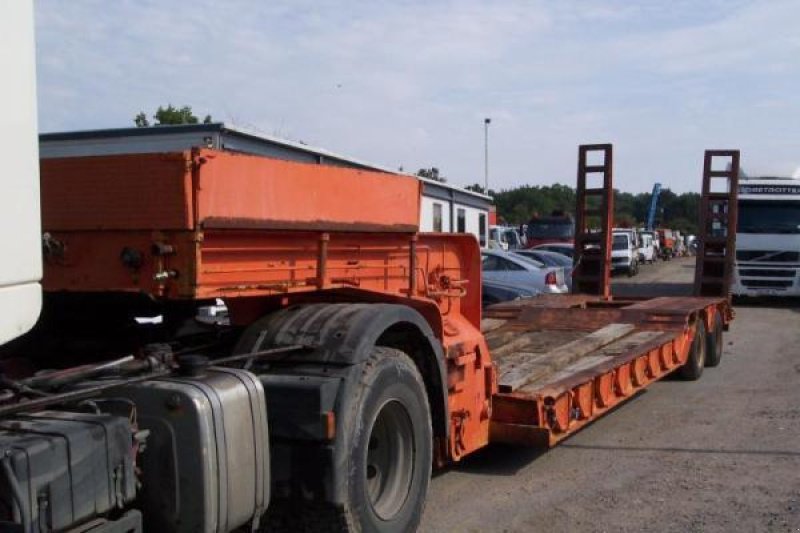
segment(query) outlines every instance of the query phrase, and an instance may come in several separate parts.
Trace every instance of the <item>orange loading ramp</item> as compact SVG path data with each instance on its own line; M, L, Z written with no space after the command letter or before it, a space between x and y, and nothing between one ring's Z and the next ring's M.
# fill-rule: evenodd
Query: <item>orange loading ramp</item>
M677 370L688 361L696 335L727 327L734 315L728 297L729 276L719 280L712 290L706 290L696 281L695 297L659 297L648 299L614 299L610 290L610 238L613 221L612 145L586 145L580 147L578 170L575 288L593 295L552 296L495 305L484 312L482 328L497 368L499 392L493 396L490 435L491 441L540 446L552 446L642 390L651 383ZM730 266L735 252L736 214L735 207L739 152L714 150L706 152L701 220L702 231L697 275L705 280L704 268L712 222L723 246L714 248L714 261ZM711 173L711 159L727 157L730 171ZM711 177L726 179L725 183L709 202ZM588 215L600 216L601 228L590 230L587 224ZM592 188L587 185L592 174L600 178L601 187ZM600 155L600 164L587 164L592 151ZM593 196L596 200L590 209L587 198ZM706 339L702 337L702 348L706 348Z

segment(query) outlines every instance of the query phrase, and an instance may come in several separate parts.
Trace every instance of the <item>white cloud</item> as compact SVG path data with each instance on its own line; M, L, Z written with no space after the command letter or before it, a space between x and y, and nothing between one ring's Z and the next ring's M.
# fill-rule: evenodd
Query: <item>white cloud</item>
M800 164L796 140L800 111L795 95L800 84L800 41L795 30L800 5L793 1L752 2L719 0L706 2L615 1L598 4L566 0L561 2L395 1L162 1L121 2L37 0L41 129L54 130L130 125L134 113L168 103L193 105L196 112L304 141L391 166L438 167L457 184L481 180L483 169L483 118L491 115L491 171L495 187L528 183L573 182L578 142L617 142L617 184L624 189L648 190L656 178L681 191L698 187L702 150L711 147L741 147L746 168L787 163L787 173Z

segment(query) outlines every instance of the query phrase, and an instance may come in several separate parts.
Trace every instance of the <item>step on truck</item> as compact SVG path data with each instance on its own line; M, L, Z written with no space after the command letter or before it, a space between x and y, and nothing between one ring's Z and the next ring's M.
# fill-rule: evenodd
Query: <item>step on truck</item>
M421 519L432 468L454 463L494 442L550 448L660 378L674 373L690 381L721 362L723 332L734 318L728 295L734 248L736 174L705 175L694 297L616 298L610 292L612 220L612 146L594 145L579 147L573 294L534 297L481 309L480 245L472 235L419 233L420 183L410 176L282 160L215 149L50 158L41 160L44 301L40 320L31 332L4 346L0 382L0 524L18 531L188 531L309 530L413 531ZM707 181L725 180L728 194L710 194ZM228 316L208 321L208 308L224 306ZM706 158L736 158L739 152L707 152Z

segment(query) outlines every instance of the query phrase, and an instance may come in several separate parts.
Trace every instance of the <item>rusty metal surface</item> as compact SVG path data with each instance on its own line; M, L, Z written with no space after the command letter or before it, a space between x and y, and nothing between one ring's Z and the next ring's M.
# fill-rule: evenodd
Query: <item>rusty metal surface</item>
M699 243L695 272L694 293L698 296L718 296L729 298L735 262L735 249L738 212L737 205L740 152L736 150L707 150L704 156L704 163L698 239ZM714 186L714 180L724 180L724 187ZM721 165L725 170L718 170Z
M256 220L268 225L284 224L280 229L291 229L294 224L321 231L337 231L337 228L360 227L375 231L382 227L414 231L418 229L421 199L421 182L410 176L332 166L309 164L235 153L200 149L194 156L194 189L197 223L207 226L214 221L226 221L252 225Z
M345 286L392 292L407 291L409 281L424 283L409 258L409 239L417 232L420 204L420 183L407 176L292 162L204 149L188 152L51 159L42 161L43 228L57 245L45 259L43 286L50 291L141 292L157 298L210 298L226 296L262 296ZM334 259L328 260L317 253L319 234L351 235L351 239L337 239ZM348 262L341 257L350 253L359 256ZM479 289L471 288L470 299Z
M43 230L50 232L104 230L190 230L194 223L191 172L191 154L181 152L169 154L144 154L48 159L41 160L41 201Z
M598 295L606 299L610 299L611 232L613 221L614 206L613 199L613 148L611 144L580 145L577 179L576 200L576 219L573 282L573 292L577 293ZM591 187L590 176L601 174L602 185ZM603 161L599 164L590 164L589 160L592 154L600 154ZM589 220L591 216L600 217L599 228L593 228Z
M45 291L88 292L130 292L143 293L156 298L182 299L196 297L195 280L198 235L191 231L115 231L102 230L98 231L51 231L51 238L57 240L62 245L58 254L45 254L42 285ZM135 255L141 259L136 263L125 262L126 253ZM178 277L168 276L157 282L157 276L170 272L176 272ZM161 252L164 244L168 244L174 252L165 255Z
M560 330L591 332L611 323L627 323L636 325L629 335L593 352L586 354L562 368L511 392L500 392L493 397L491 434L491 441L533 446L552 446L622 402L632 397L651 383L675 371L687 360L698 320L703 320L709 326L718 312L726 325L731 318L728 302L723 298L675 297L637 301L614 307L593 307L589 300L586 307L562 307L549 309L532 305L515 307L515 316L505 316L506 323L493 326L488 338L501 339L507 331L514 331L515 335L537 333L554 341L548 346L555 350L565 340L557 335ZM507 364L520 365L527 354L511 354L494 359L500 375ZM541 364L547 364L546 353Z
M205 229L258 229L296 231L354 232L363 233L416 233L418 228L415 224L376 224L353 222L341 222L324 220L294 221L267 219L223 218L209 217L204 219L200 225Z

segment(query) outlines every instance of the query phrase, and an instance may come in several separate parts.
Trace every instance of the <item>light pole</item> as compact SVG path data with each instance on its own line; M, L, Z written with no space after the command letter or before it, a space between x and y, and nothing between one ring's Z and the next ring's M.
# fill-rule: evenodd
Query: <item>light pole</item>
M489 125L491 122L491 118L485 118L484 122L485 144L485 186L484 193L488 195L489 187L488 189L489 177L488 149L488 133Z

